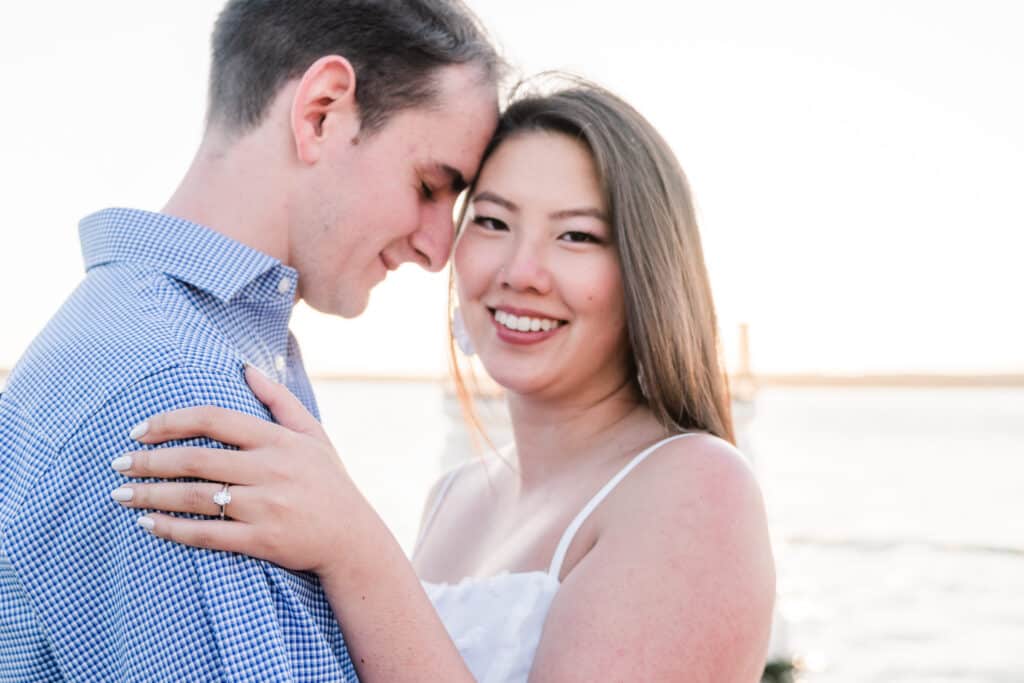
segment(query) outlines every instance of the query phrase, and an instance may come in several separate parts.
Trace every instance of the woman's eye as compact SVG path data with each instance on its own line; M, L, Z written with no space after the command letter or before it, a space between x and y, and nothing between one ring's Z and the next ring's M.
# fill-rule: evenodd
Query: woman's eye
M426 183L421 181L421 192L425 199L429 200L433 198L434 192Z
M577 243L592 243L599 244L603 241L597 236L588 232L578 231L569 231L562 234L559 239L570 242Z
M507 230L507 225L503 222L495 218L484 216L477 216L473 218L473 223L488 230L502 231Z

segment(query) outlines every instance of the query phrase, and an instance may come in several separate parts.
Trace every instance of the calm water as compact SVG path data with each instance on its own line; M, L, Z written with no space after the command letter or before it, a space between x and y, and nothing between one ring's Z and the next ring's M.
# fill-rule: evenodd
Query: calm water
M1024 585L1024 390L801 389L763 391L744 441L762 480L776 543L781 608L792 648L806 659L808 669L801 679L809 683L1024 682ZM325 422L353 476L408 550L413 541L420 509L429 484L465 449L464 436L439 387L427 384L321 383L317 387Z
M1024 390L865 390L763 391L749 434L764 486L778 546L780 604L791 626L791 642L814 666L806 681L863 682L1024 681L1024 572Z

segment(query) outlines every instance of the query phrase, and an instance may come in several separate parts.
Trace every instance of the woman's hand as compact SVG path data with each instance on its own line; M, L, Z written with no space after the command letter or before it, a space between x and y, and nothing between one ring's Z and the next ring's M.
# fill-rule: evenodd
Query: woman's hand
M245 376L256 397L269 407L278 425L230 410L208 407L184 409L155 416L133 429L130 436L146 444L204 436L241 450L182 447L133 452L114 460L111 465L125 476L143 478L195 478L200 482L127 483L114 491L113 498L125 506L220 517L221 508L212 498L228 483L231 500L223 510L229 519L190 519L155 513L140 517L140 525L163 539L194 546L248 554L292 570L316 572L336 619L345 623L346 641L362 681L473 681L470 673L398 543L353 484L320 425L288 390L249 366Z
M278 425L227 409L212 407L189 408L154 416L132 430L132 436L145 445L203 436L240 448L236 450L183 447L132 452L113 460L112 466L127 477L168 479L195 478L197 482L127 483L112 492L113 499L128 507L220 517L221 508L213 498L227 483L231 501L224 506L225 520L190 519L156 513L139 517L138 524L160 538L198 547L236 552L268 560L289 569L327 573L345 554L338 551L346 546L364 502L319 423L285 387L272 381L251 365L246 370L246 378L255 395L270 409Z

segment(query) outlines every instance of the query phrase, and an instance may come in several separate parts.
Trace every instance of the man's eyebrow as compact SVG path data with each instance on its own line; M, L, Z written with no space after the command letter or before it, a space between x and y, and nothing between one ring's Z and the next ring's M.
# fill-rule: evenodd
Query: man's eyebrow
M442 163L438 163L433 165L436 171L449 177L451 189L457 193L468 187L468 183L464 177L461 171L447 164Z

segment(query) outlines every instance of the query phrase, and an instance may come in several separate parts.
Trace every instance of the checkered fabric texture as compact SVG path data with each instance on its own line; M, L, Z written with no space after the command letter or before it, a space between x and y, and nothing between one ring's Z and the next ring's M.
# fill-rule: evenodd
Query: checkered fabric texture
M135 526L141 511L122 508L108 494L124 479L110 468L110 459L141 447L127 436L132 426L158 412L199 405L216 405L271 419L244 383L244 363L249 361L286 384L315 415L319 413L294 339L287 330L297 283L297 272L269 257L203 227L176 218L128 209L109 209L84 219L80 226L87 276L15 366L0 402L0 681L357 681L346 645L317 579L239 555L193 549L157 539ZM223 447L203 439L192 444Z

